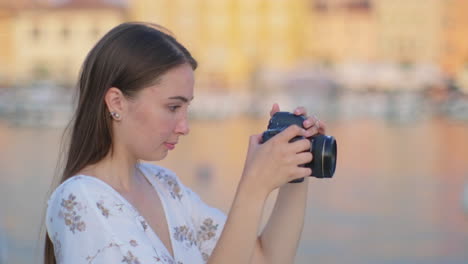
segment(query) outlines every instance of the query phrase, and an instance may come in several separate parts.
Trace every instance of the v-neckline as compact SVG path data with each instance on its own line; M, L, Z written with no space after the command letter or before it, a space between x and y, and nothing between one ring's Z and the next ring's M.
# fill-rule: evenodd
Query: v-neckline
M169 235L169 239L172 247L173 256L171 253L158 235L149 224L149 223L132 203L129 201L121 194L109 184L102 180L94 176L83 174L78 174L73 177L79 176L83 176L87 178L91 178L91 179L96 181L107 188L112 192L136 214L138 218L142 219L147 225L147 226L152 233L158 240L158 241L164 249L167 255L171 257L174 262L175 260L175 253L176 249L174 244L171 224L169 218L170 217L167 211L168 208L166 204L166 200L161 194L162 192L157 185L153 181L150 177L148 177L144 171L145 169L141 164L137 164L136 167L139 171L151 185L156 192L158 196L163 208L163 212L165 217Z

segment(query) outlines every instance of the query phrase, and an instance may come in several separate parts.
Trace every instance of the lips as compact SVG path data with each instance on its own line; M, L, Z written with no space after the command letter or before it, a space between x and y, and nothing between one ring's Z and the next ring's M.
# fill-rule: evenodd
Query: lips
M170 150L174 149L176 144L177 144L177 142L171 143L166 142L166 143L163 144Z

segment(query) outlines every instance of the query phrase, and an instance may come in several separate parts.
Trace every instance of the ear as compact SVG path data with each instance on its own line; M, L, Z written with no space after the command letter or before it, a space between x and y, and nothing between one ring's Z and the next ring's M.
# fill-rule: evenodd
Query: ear
M119 89L115 87L110 87L107 91L104 98L107 108L109 112L116 112L122 116L122 112L124 111L125 107L125 97L120 89Z

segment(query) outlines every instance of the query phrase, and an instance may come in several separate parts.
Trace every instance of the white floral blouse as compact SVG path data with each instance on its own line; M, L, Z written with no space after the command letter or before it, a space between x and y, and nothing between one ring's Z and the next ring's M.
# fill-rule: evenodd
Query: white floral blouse
M87 263L91 264L108 263L149 264L193 264L206 263L218 240L226 220L226 215L219 210L208 206L193 192L182 184L175 174L170 170L148 163L140 163L138 166L145 176L154 187L159 195L163 206L168 224L171 242L174 254L174 259L165 246L144 219L129 202L107 183L97 178L80 174L72 177L61 184L49 198L46 219L47 232L54 246L57 263L76 264Z

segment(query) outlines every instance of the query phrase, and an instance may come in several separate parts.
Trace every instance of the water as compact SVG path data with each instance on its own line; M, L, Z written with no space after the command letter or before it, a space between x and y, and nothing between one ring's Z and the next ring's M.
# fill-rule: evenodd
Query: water
M337 171L334 178L325 180L312 179L310 183L306 219L296 263L468 263L468 213L463 206L463 190L468 182L468 124L433 118L399 124L384 121L354 118L349 120L336 121L328 124L329 133L337 138L339 150ZM55 166L62 128L11 127L8 123L0 121L0 247L0 263L40 263L38 256L39 231L47 192ZM242 117L213 121L192 121L190 135L181 139L177 147L161 164L177 172L185 184L200 194L207 203L227 211L232 200L242 169L249 135L263 131L268 120ZM274 192L266 205L266 215L272 210Z

